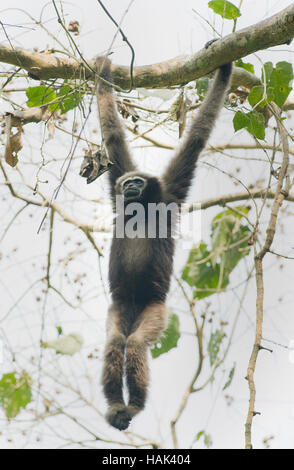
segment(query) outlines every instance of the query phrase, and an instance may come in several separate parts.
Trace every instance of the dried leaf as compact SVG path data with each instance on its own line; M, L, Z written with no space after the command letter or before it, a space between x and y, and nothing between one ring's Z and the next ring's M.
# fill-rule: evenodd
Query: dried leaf
M123 118L126 119L130 116L132 120L135 124L139 119L140 118L139 116L130 105L131 103L131 101L130 100L126 98L121 101L118 102L118 109Z
M10 115L5 116L6 132L6 141L5 154L4 156L6 163L12 167L16 166L18 159L18 152L23 148L21 133L22 135L22 125L20 124L18 128L18 131L14 134L11 133L12 123L12 116Z
M78 21L76 19L75 21L71 21L69 22L68 31L72 33L77 36L80 32L80 26Z
M83 177L87 178L87 184L89 184L96 180L100 176L114 164L109 160L106 150L102 148L95 153L88 155L86 154L81 165L79 174Z

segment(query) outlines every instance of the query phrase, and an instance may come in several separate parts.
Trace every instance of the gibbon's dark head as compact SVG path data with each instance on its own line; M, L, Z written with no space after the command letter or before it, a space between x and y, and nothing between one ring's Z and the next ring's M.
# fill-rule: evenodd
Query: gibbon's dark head
M143 173L135 172L136 171L127 173L117 180L116 185L116 194L124 195L125 202L155 202L160 200L161 192L161 186L159 180L155 177Z

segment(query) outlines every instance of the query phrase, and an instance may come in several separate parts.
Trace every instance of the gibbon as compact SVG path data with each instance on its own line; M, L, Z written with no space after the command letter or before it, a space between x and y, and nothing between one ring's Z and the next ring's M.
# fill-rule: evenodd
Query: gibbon
M167 326L167 316L165 301L169 288L173 265L174 243L172 234L173 224L171 217L167 218L167 233L165 237L147 237L151 222L146 211L137 224L142 223L143 231L146 236L132 238L127 235L121 238L114 235L111 247L109 270L109 279L112 303L108 313L107 328L107 341L105 349L102 381L105 396L109 406L106 417L109 424L120 430L125 430L134 416L144 408L148 383L147 349L149 344L155 341ZM133 203L140 203L145 209L151 203L178 204L184 202L193 179L197 158L204 147L212 130L228 89L233 64L222 65L216 73L213 84L197 114L193 119L190 128L179 149L168 165L162 177L158 178L138 171L129 154L122 126L112 91L111 63L107 57L97 57L96 62L98 77L96 89L99 115L102 137L109 160L113 163L108 172L114 212L117 211L116 196L123 197L124 215L123 223L127 224L129 218L126 214ZM128 404L125 403L123 395L123 378L125 373L128 392ZM115 223L120 222L120 214Z

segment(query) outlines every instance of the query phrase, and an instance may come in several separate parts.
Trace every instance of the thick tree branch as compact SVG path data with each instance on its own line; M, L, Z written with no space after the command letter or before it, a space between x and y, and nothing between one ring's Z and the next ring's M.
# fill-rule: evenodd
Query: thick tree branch
M220 206L224 206L228 203L240 201L247 201L253 199L263 199L265 198L270 199L274 199L276 196L276 191L269 190L265 189L262 190L258 189L250 190L250 192L243 192L235 193L224 195L214 198L208 199L199 203L195 204L191 204L188 209L189 213L195 210L203 210L207 209L211 207ZM294 202L294 196L289 194L284 196L285 200L292 202Z
M256 24L229 35L218 41L207 49L203 49L192 55L173 59L152 65L135 67L133 73L134 88L142 87L151 88L179 85L208 74L223 64L236 60L254 52L284 43L294 37L294 3L277 14ZM83 62L69 58L59 57L46 53L39 53L18 48L13 48L9 45L0 45L0 61L20 67L28 71L30 75L40 79L59 78L67 79L94 78L94 61L88 61L89 67ZM112 72L115 85L125 89L129 87L130 80L129 73L129 67L116 65L112 65ZM239 68L235 68L233 79L233 85L242 85L251 87L260 82L255 76Z

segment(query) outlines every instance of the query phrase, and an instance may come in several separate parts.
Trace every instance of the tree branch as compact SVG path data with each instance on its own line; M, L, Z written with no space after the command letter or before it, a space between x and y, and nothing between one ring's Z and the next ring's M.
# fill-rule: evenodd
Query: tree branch
M261 345L262 338L263 316L264 291L263 268L263 259L268 251L269 252L275 236L277 220L279 212L284 200L288 195L290 183L287 174L289 159L289 154L288 135L280 119L280 109L273 103L271 103L276 120L281 140L283 151L283 160L280 171L269 221L266 231L266 238L264 244L258 253L254 246L255 254L256 288L257 288L256 311L256 322L255 337L249 361L247 372L247 377L249 388L249 404L247 417L245 425L245 449L252 449L252 424L253 418L257 413L255 410L255 405L256 391L254 375L259 351L263 349ZM258 220L255 231L258 229Z
M15 190L13 185L10 181L3 165L0 158L0 169L4 175L5 184L8 188L12 196L16 198L26 202L28 204L45 208L49 207L57 213L62 218L64 222L68 223L82 230L86 235L90 232L110 232L111 228L107 228L99 225L99 223L94 223L90 224L84 223L78 219L73 217L69 213L65 212L63 208L58 204L56 202L52 202L39 191L36 193L42 198L42 202L30 198L19 193ZM26 186L32 191L34 189L28 186Z
M260 50L285 43L294 36L294 4L267 19L229 35L218 41L207 49L203 49L192 55L177 58L151 65L135 67L133 71L133 81L136 88L142 87L153 88L179 85L208 74L223 64L243 57ZM88 66L81 60L56 56L52 54L35 52L1 44L0 49L0 62L6 63L20 67L28 71L33 78L46 79L54 78L73 79L87 78L94 79L94 60L87 61ZM129 88L130 79L128 66L112 65L112 71L114 84L125 89ZM245 70L235 67L232 84L242 85L251 87L259 83L259 79Z
M191 212L195 210L204 210L211 207L218 206L225 206L225 204L232 202L247 200L256 199L263 199L265 198L270 199L274 199L276 196L276 191L269 190L265 189L262 190L258 189L250 190L250 192L241 192L224 195L218 197L205 200L199 203L189 205L188 211ZM294 202L294 196L287 194L289 195L284 195L284 199L291 202Z

